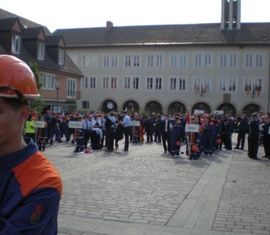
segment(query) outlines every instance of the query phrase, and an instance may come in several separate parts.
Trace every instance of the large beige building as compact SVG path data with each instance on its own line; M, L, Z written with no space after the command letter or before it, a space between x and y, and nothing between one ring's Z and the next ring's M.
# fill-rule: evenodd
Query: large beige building
M81 95L80 108L87 110L120 110L129 109L151 112L185 112L188 108L192 110L197 109L209 112L220 109L233 114L238 114L242 112L265 111L269 112L270 108L269 85L270 23L240 23L240 0L222 0L222 18L220 24L169 25L116 27L110 22L103 28L60 29L54 33L63 36L66 44L66 50L75 63L85 75L81 83Z

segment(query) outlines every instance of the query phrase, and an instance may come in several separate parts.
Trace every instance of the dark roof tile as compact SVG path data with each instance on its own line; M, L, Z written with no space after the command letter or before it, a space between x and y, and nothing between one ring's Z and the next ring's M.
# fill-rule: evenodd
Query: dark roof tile
M178 45L185 44L183 45L198 44L246 44L244 43L252 44L256 43L261 44L270 44L270 23L241 23L241 30L221 30L219 23L199 24L175 25L135 26L115 27L107 31L106 27L98 28L88 28L66 29L59 29L54 32L55 35L63 35L67 47L97 46L146 45L154 45L158 44L161 45L167 44Z

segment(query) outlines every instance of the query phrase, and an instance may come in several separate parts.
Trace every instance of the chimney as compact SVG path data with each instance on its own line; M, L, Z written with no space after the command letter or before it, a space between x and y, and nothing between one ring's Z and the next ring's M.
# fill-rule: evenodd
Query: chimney
M230 29L228 30L236 29L240 29L241 24L240 26L241 6L241 0L222 0L222 12L221 25L221 29Z
M106 30L109 31L113 28L113 23L111 21L107 21L106 24Z

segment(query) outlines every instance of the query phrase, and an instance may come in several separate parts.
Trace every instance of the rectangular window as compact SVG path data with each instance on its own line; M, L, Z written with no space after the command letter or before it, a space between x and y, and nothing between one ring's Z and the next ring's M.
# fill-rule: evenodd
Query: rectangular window
M71 98L75 98L76 96L76 80L74 79L68 79L67 88L67 96Z
M184 54L182 55L180 55L179 60L179 66L183 68L184 67L186 67L186 55Z
M161 90L162 88L162 78L158 77L157 79L156 77L156 88L155 86L156 90Z
M221 54L220 57L220 67L226 67L226 55L225 54Z
M84 86L83 87L87 89L88 87L88 77L84 77Z
M86 57L87 56L83 55L82 60L82 66L85 67L86 65Z
M56 88L56 78L54 74L49 74L41 73L41 81L42 85L41 88L45 90L55 90Z
M125 77L124 80L124 89L130 89L130 77Z
M21 38L19 35L14 35L12 38L12 53L16 54L20 54Z
M112 61L111 59L112 63L112 67L117 67L118 61L117 56L112 56Z
M176 67L177 65L177 56L176 55L172 55L171 58L171 62L170 63L171 67Z
M174 77L173 76L170 80L170 90L175 90L176 88L176 78Z
M205 54L205 62L204 60L205 64L206 69L207 68L211 66L212 60L211 55L207 54L206 56Z
M195 57L195 67L201 67L202 65L202 56L200 54L196 54Z
M134 77L133 80L133 89L139 89L139 77Z
M103 59L103 63L104 67L109 67L109 63L110 65L109 61L110 63L109 56L104 56Z
M116 77L112 77L111 80L111 89L116 89L117 87L117 78Z
M147 66L149 67L153 67L154 63L154 56L152 55L148 55L147 60Z
M133 59L134 59L133 63L134 67L139 67L139 63L140 65L139 60L139 55L134 55Z
M256 57L256 67L258 68L262 67L263 63L263 56L261 54L257 54Z
M179 90L185 90L186 88L186 80L183 78L179 78Z
M91 89L96 88L96 77L90 77L90 81L89 88L93 88Z
M153 88L153 78L151 77L147 77L147 88L148 90L152 90Z
M163 62L163 58L162 55L157 55L156 58L156 65L157 67L161 67Z
M103 77L103 89L108 89L109 87L109 78L107 77Z
M130 55L126 55L125 58L125 67L130 67L131 65L131 56Z
M85 109L89 109L89 101L82 101L82 108Z
M250 67L248 68L252 67L252 54L246 54L245 61L245 67Z
M37 57L38 60L44 60L45 45L44 42L38 42L38 46Z
M229 59L229 63L230 67L236 67L237 63L237 55L235 54L231 54L229 57L230 61Z
M65 54L64 53L64 49L60 48L58 50L58 64L63 66L64 64L64 60Z

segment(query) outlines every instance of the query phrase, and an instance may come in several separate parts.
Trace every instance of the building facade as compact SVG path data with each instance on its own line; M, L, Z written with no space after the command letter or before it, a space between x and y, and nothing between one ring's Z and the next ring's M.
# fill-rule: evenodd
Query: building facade
M57 30L53 35L61 35L65 39L67 51L74 62L84 74L81 84L81 97L80 108L84 110L101 110L105 111L129 109L142 112L179 112L184 113L188 110L203 110L210 113L216 110L223 110L227 113L235 115L242 112L251 113L255 111L270 111L269 85L270 23L240 23L240 0L222 0L222 15L221 24L171 25L116 27L110 22L103 28L63 29Z
M16 56L26 62L32 69L36 77L39 77L39 82L41 97L40 102L37 103L37 108L40 112L45 109L49 109L54 112L60 112L73 111L78 109L77 104L77 100L80 99L80 80L83 74L73 62L65 51L65 44L62 36L52 35L46 27L13 14L2 9L0 9L0 54L8 54Z

